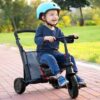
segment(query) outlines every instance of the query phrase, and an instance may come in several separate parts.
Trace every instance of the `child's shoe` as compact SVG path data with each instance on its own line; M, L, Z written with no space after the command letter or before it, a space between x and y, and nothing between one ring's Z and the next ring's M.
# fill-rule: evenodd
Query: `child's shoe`
M57 78L58 80L59 87L60 85L61 87L68 84L70 82L63 77L64 76L60 76Z

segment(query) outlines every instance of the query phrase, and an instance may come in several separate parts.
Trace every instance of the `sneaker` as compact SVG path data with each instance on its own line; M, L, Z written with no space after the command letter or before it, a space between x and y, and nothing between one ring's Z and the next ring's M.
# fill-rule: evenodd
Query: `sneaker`
M86 86L86 84L84 80L77 75L76 76L77 80L80 86Z
M64 76L59 76L58 79L58 83L60 87L61 85L61 87L68 84L70 82L63 77Z

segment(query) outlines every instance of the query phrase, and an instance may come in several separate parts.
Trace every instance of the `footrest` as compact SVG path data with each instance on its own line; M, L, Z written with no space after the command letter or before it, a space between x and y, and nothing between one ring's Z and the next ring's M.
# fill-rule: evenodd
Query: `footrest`
M86 84L82 85L84 84L79 84L79 89L82 88L87 87L87 85Z

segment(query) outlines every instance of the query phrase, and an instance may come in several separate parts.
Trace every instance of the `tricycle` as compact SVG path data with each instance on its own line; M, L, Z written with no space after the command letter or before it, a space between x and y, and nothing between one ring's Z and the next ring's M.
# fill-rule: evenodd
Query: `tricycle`
M78 96L79 92L79 88L84 87L86 86L80 86L77 81L76 74L73 70L73 63L71 61L70 54L69 56L67 45L68 42L67 42L66 38L73 39L78 39L78 37L76 37L73 35L65 36L56 38L56 41L58 41L62 40L64 42L65 56L68 56L66 57L67 69L65 64L60 64L61 68L61 74L65 69L66 73L65 75L68 80L69 80L69 84L62 87L59 87L57 80L55 79L50 78L51 75L52 77L52 75L51 71L47 65L40 64L37 59L37 52L39 51L25 51L23 47L20 42L19 34L26 33L30 33L34 34L35 30L17 30L14 32L15 40L16 38L16 43L19 49L22 60L23 66L23 78L19 78L21 77L15 79L14 82L14 86L15 92L18 94L22 94L25 90L27 85L28 86L30 84L44 83L48 82L54 87L52 88L58 89L63 88L68 89L69 94L71 98L76 98Z

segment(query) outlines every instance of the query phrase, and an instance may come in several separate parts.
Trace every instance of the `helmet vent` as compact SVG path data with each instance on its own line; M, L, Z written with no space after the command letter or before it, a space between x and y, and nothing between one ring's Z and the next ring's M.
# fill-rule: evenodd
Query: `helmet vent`
M54 3L53 6L56 6Z

